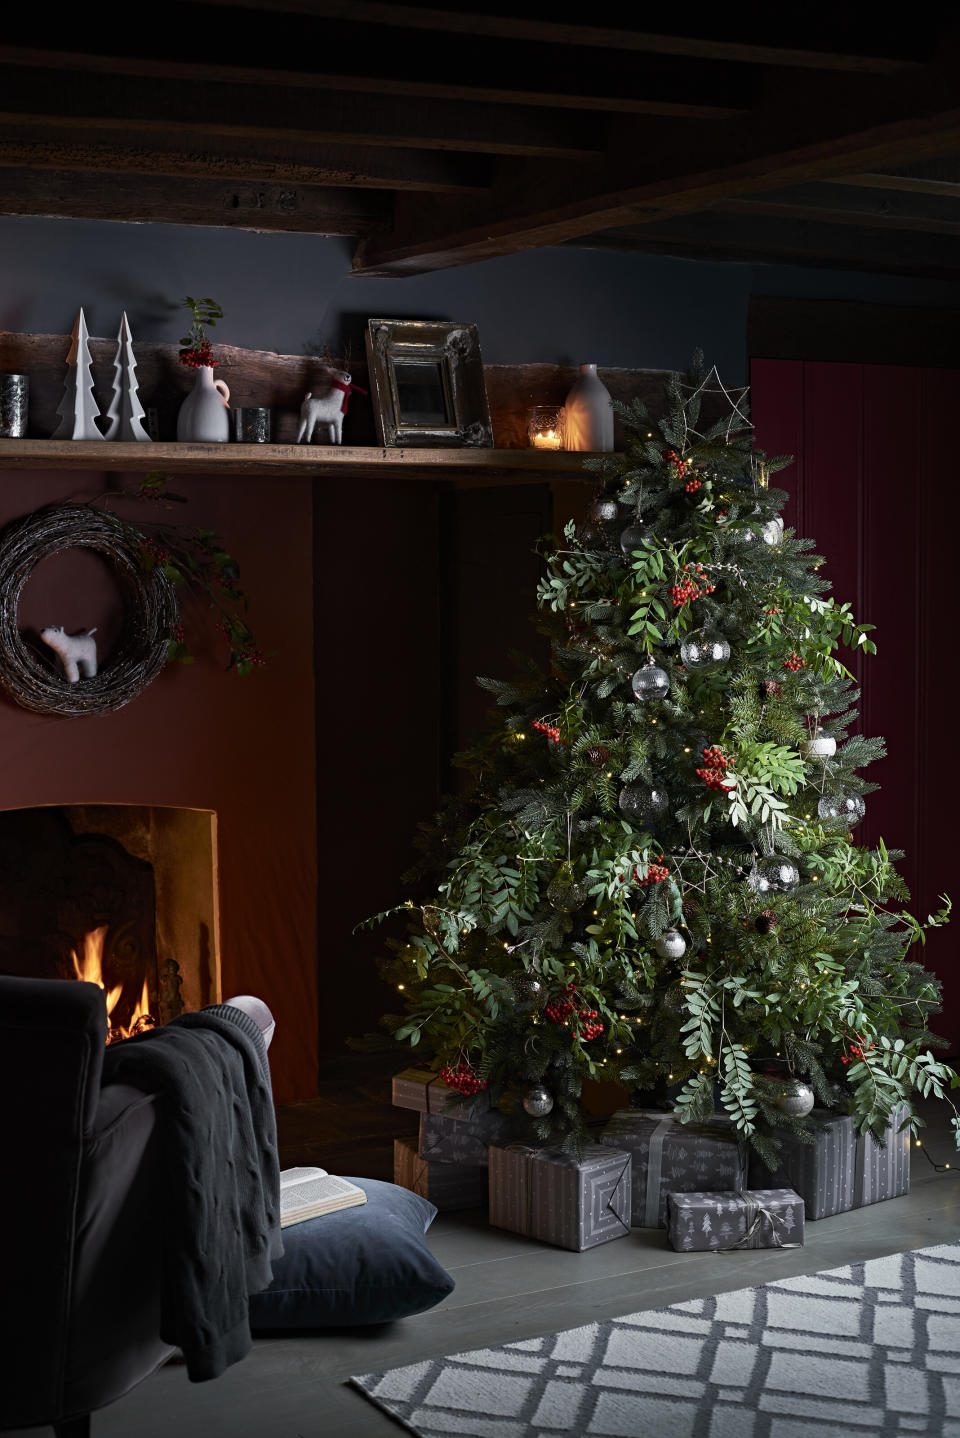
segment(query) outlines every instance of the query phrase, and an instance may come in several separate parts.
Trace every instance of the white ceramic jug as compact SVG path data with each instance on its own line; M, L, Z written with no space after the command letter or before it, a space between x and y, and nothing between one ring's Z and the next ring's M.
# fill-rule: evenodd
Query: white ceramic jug
M565 405L565 448L570 451L612 452L614 447L614 427L611 395L597 375L597 364L580 364L578 377L568 394Z
M177 428L177 441L226 442L229 438L229 422L228 405L230 390L224 381L214 379L212 368L203 364L196 369L194 386L183 402L178 413Z

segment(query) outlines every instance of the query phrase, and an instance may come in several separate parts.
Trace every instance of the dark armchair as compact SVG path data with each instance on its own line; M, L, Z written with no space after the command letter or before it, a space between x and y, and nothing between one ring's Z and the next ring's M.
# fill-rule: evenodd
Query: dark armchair
M0 977L0 1394L0 1429L53 1425L59 1438L87 1438L91 1412L119 1398L154 1371L174 1351L160 1340L159 1152L154 1098L124 1084L100 1088L107 1022L103 990L89 983Z

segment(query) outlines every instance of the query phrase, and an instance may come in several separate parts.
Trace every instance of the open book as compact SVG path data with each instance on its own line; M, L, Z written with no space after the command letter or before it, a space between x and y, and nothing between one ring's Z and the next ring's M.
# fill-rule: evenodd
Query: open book
M280 1223L281 1229L320 1215L367 1203L366 1195L362 1189L342 1178L328 1174L324 1169L312 1167L299 1167L280 1172Z

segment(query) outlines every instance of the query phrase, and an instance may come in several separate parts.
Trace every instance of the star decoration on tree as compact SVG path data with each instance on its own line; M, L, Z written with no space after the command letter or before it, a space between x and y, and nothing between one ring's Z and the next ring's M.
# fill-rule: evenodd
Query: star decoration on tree
M744 405L750 389L749 385L738 387L729 387L724 384L715 365L695 387L683 385L682 388L690 388L690 398L683 407L683 419L686 436L703 437L701 433L688 423L688 408L691 402L704 394L722 394L729 407L725 434L725 438L728 443L732 432L740 432L754 427L748 415L740 406ZM717 381L714 387L710 384L713 380Z

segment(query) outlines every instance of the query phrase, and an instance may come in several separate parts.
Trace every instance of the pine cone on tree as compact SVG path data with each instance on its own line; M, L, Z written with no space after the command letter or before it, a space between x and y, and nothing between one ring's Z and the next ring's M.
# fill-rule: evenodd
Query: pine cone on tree
M606 746L600 745L594 745L588 751L587 756L590 762L596 767L600 767L608 761L610 756L610 751Z
M768 909L761 912L755 921L755 927L760 934L769 934L773 932L777 929L779 922L779 917L774 910Z
M764 679L761 684L762 690L767 699L775 696L780 697L783 693L783 689L781 685L772 679Z

